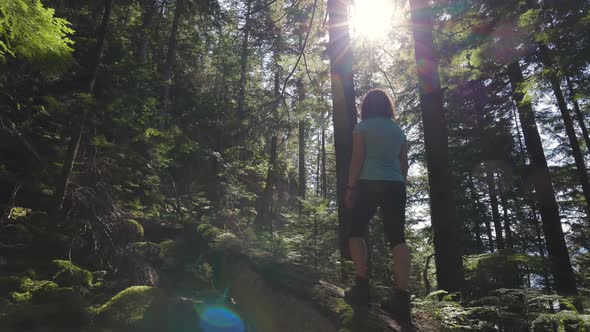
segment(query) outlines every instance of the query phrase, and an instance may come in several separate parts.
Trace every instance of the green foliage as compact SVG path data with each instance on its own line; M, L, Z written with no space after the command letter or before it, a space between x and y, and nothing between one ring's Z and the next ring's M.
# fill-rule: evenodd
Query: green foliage
M14 57L22 57L42 68L49 69L62 69L72 61L71 55L73 42L69 37L74 31L69 27L69 23L64 19L55 17L53 9L45 8L40 0L25 1L21 0L6 0L0 3L0 62L5 62L8 55Z
M547 262L543 259L537 256L533 256L517 252L511 249L505 249L496 252L470 256L467 257L465 266L466 280L469 286L470 291L482 296L492 290L500 288L506 288L521 287L525 285L525 278L535 278L539 279L547 273Z

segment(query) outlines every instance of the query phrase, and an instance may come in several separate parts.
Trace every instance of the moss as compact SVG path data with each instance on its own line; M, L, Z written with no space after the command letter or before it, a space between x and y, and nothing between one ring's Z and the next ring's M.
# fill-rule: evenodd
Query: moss
M129 219L124 222L123 229L123 231L126 233L125 236L129 241L130 242L135 242L143 240L144 236L144 229L142 225L138 222L137 221L132 219Z
M19 289L24 292L30 292L34 294L39 292L44 289L49 288L53 289L59 287L55 282L47 280L34 280L28 277L20 278Z
M353 322L354 312L353 308L348 304L342 298L338 298L335 302L334 309L338 316L338 318L341 324L341 326L351 326Z
M10 295L10 300L15 303L25 303L29 302L32 298L32 294L29 292L25 292L21 293L19 292L11 292Z
M19 291L12 292L10 296L12 304L9 303L2 312L6 314L0 318L0 326L10 331L18 331L29 330L37 328L43 328L49 330L55 330L59 328L74 328L81 331L80 327L87 326L90 322L90 314L87 309L87 303L80 297L76 294L72 288L62 288L52 281L46 280L34 280L25 277L19 280Z
M142 256L147 257L151 257L159 254L161 251L160 245L156 243L150 242L137 242L133 244L133 248L136 253Z
M158 301L163 300L163 294L161 290L156 288L145 286L132 286L120 292L97 310L97 319L99 323L104 326L110 326L124 328L138 328L145 324L146 315L152 306L156 305Z
M61 286L67 286L89 288L92 286L92 273L73 264L72 262L63 260L54 260L53 262L59 271L52 278Z
M167 240L165 241L164 241L159 244L160 248L160 257L164 258L163 257L175 255L179 246L180 245L176 242L178 241L171 240Z

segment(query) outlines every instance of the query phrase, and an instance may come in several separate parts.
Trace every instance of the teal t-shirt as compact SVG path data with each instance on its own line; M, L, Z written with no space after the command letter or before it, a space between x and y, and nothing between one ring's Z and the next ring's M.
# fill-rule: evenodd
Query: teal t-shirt
M376 180L399 181L404 182L404 178L401 169L400 158L400 154L402 146L406 141L406 137L399 125L392 119L383 117L377 117L364 120L357 124L353 132L361 134L364 138L365 146L365 158L360 175L360 179L371 180Z

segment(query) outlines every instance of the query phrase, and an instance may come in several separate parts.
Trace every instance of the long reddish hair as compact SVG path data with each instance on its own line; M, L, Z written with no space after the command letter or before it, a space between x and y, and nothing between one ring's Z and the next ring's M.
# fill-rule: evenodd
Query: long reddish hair
M372 89L366 93L364 97L361 106L361 119L364 120L369 118L380 117L393 118L395 117L395 113L392 101L385 91L381 89Z

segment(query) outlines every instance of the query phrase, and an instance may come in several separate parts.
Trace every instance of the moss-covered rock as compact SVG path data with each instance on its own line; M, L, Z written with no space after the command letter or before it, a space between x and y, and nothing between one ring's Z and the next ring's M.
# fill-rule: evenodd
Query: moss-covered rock
M12 282L16 282L16 287L13 287L13 291L10 291L8 295L12 303L22 304L30 302L34 297L39 297L52 291L58 288L57 284L51 281L47 280L34 280L30 278L26 277L11 277Z
M53 263L57 269L57 273L52 277L60 286L67 287L75 287L90 288L92 285L92 273L89 271L81 268L77 266L70 261L60 260L54 260Z
M140 223L132 219L128 219L123 222L122 226L122 230L124 233L124 238L129 242L136 242L144 240L144 231L143 227Z
M156 243L145 241L147 242L137 242L133 244L133 250L138 254L144 257L150 257L159 255L161 251L160 245Z
M178 242L173 240L167 240L160 243L159 246L161 250L160 253L160 257L165 258L163 257L172 256L179 253L178 250L180 246Z
M161 317L162 313L158 308L161 308L165 298L162 290L156 288L145 286L132 286L120 292L97 310L97 323L101 326L105 326L126 329L136 329L149 326L152 324L156 324Z
M90 324L91 320L91 316L85 305L81 303L49 303L41 304L27 303L25 304L13 305L9 307L5 315L0 317L0 325L3 331L29 331L41 328L45 331L52 331L64 329L78 330L82 330Z
M79 296L72 288L67 288L59 287L55 282L47 280L35 280L25 277L19 280L18 291L15 291L10 294L11 303L5 306L4 314L0 318L0 326L2 326L2 331L20 331L38 328L43 328L49 330L54 330L64 328L70 328L78 330L86 326L90 323L90 314L87 309L88 305L84 299Z

